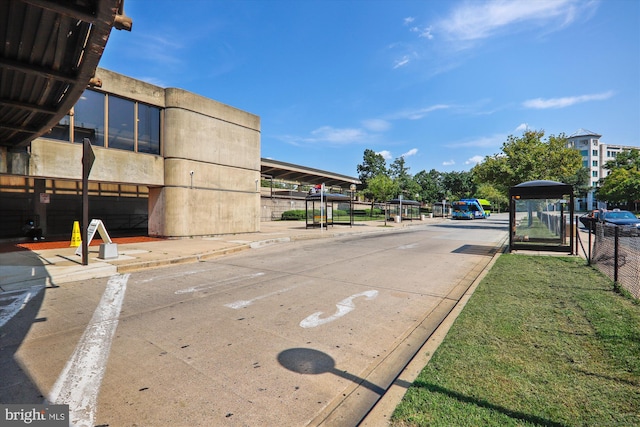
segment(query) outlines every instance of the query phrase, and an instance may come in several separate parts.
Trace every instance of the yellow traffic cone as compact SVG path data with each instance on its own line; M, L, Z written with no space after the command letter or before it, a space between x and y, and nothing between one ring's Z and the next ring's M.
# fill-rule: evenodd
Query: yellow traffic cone
M71 240L70 247L76 247L80 246L81 242L81 235L80 231L79 222L78 221L74 221Z

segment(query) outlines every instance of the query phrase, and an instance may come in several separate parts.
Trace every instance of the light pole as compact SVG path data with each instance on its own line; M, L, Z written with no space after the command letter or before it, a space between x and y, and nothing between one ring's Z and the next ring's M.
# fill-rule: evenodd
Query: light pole
M356 189L356 185L355 184L351 184L350 187L351 194L350 203L350 227L354 226L353 225L353 217L354 219L353 212L353 205L354 193Z

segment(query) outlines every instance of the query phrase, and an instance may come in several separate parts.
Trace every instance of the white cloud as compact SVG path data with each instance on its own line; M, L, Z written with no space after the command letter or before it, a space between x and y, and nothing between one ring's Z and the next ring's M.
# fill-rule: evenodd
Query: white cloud
M405 158L408 157L415 155L418 153L418 149L417 148L413 148L408 151L400 156L401 157Z
M425 38L430 40L433 39L432 28L431 26L425 28L421 28L416 26L410 29L411 33L412 32L418 33L418 37Z
M524 132L529 129L529 127L527 123L522 123L514 130L517 132Z
M484 159L484 157L479 155L476 155L465 161L465 164L469 165L473 164L474 165L479 163L483 161Z
M451 166L455 165L455 161L453 160L448 160L450 161L445 161L441 164L444 166Z
M433 112L438 110L451 108L451 106L443 104L439 104L431 106L414 110L407 110L396 113L390 116L391 119L401 119L416 120L421 119L429 113Z
M404 19L404 25L408 25L414 22L415 20L415 18L413 17L408 17Z
M445 35L449 40L468 43L512 32L543 28L550 30L566 27L581 18L581 12L589 13L595 8L597 3L578 0L540 0L532 1L510 0L491 0L487 2L465 2L454 9L451 15L433 25L434 30Z
M378 152L375 154L381 155L385 160L389 160L393 158L391 152L387 151L388 150L385 150Z
M567 97L543 99L539 98L528 100L523 102L523 106L526 108L539 109L564 108L580 103L605 100L611 98L614 94L613 90L602 93Z
M391 124L387 120L379 119L369 119L362 122L363 127L364 127L368 130L376 132L383 132L391 128Z
M394 63L393 69L396 69L407 65L410 61L410 60L408 55L404 55L401 59L396 60Z
M341 144L357 142L363 140L366 134L361 129L347 128L340 129L329 126L324 126L310 132L313 137L310 142L323 141L337 144Z

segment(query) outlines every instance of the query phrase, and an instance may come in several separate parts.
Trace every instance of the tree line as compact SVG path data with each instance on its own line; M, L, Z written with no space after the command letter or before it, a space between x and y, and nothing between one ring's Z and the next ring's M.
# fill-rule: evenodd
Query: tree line
M504 209L508 204L508 191L510 187L524 182L536 180L551 180L573 185L576 197L586 197L587 192L591 190L589 171L583 164L580 152L567 146L566 135L544 137L544 130L527 130L520 137L509 136L503 144L499 153L486 157L469 171L440 172L434 169L421 171L411 175L403 157L396 158L388 167L384 157L370 149L364 151L363 162L357 165L357 172L362 185L361 194L372 203L389 200L398 197L428 203L466 198L480 198L490 200L495 208ZM640 201L640 150L626 150L603 166L610 171L607 177L601 180L597 192L598 199L614 203L630 203Z

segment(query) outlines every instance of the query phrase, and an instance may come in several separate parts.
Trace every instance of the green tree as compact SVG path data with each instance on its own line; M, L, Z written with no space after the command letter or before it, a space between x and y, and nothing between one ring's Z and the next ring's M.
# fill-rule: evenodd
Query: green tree
M490 184L484 183L477 186L476 196L481 199L485 199L490 201L492 205L492 211L499 212L505 209L508 205L509 200L507 195Z
M604 168L610 171L620 168L631 170L640 170L640 150L634 149L627 149L617 154L614 160L607 161L604 166Z
M386 167L386 162L383 156L370 149L365 149L363 156L363 163L357 165L357 170L359 178L362 183L363 187L367 187L368 180L380 174L388 175L388 171Z
M398 194L399 188L396 182L388 176L383 174L379 174L369 179L368 184L368 188L372 195L372 206L374 200L382 201L386 201L390 199L395 195ZM385 226L386 224L386 214L385 216ZM373 214L373 207L371 211Z
M357 170L359 178L362 184L362 189L361 193L366 199L371 200L371 215L373 215L373 210L375 198L369 187L369 181L373 178L380 175L388 176L388 171L386 167L386 162L383 156L370 149L365 149L363 156L363 163L357 165Z
M536 131L530 130L524 132L522 137L509 136L503 144L501 153L486 157L484 161L475 166L472 170L476 183L487 183L507 194L509 187L525 182L535 180L551 180L565 183L580 176L579 172L582 167L582 158L578 150L567 147L565 134L558 136L551 135L543 142L544 131Z
M607 162L604 167L610 171L607 177L602 180L600 186L597 191L598 198L613 203L622 204L635 203L635 210L637 210L637 204L640 199L640 150L625 150L617 155L615 159Z
M431 203L442 200L445 196L445 192L442 183L442 177L441 173L432 168L428 173L424 170L417 173L413 178L420 188L419 192L420 196L420 200Z
M409 199L415 199L417 194L419 198L420 191L420 187L409 172L410 168L406 166L406 163L404 157L400 157L395 159L391 165L389 170L391 178L395 181L398 187L398 193L403 195L404 198Z
M472 173L464 171L458 172L455 171L451 172L442 173L442 184L444 188L445 195L450 199L460 199L474 197L476 190L476 185L474 181Z

